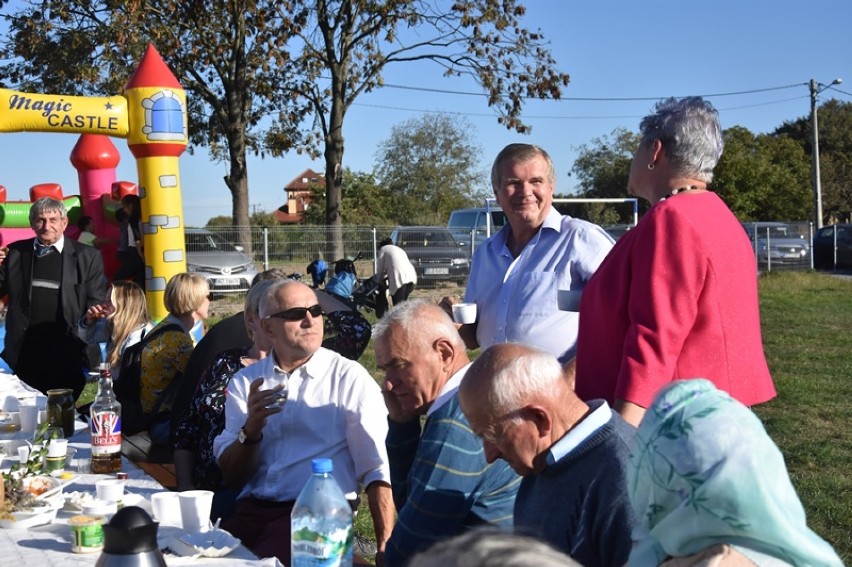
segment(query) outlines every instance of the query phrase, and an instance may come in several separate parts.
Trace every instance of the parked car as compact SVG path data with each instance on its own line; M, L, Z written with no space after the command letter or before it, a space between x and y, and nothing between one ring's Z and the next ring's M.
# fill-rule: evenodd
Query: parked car
M742 224L755 250L758 266L790 266L803 267L809 264L808 253L809 245L804 236L799 233L793 225L781 222L751 222Z
M391 239L394 244L405 250L417 273L419 285L444 281L453 281L463 285L468 277L470 263L466 249L466 245L462 242L457 241L449 229L441 227L421 226L396 227L391 234Z
M448 227L455 239L469 245L471 241L471 234L474 239L474 246L481 244L488 236L500 230L506 223L506 217L499 205L488 209L482 207L458 209L451 212L448 223Z
M839 224L822 227L815 233L813 241L814 267L819 269L844 268L852 268L852 224ZM837 262L835 266L835 241L837 246L836 257Z
M257 270L251 258L244 253L242 247L233 245L220 235L205 229L193 228L186 228L185 233L185 240L187 256L187 270L207 279L212 294L220 294L246 292L249 288L252 280L257 274Z

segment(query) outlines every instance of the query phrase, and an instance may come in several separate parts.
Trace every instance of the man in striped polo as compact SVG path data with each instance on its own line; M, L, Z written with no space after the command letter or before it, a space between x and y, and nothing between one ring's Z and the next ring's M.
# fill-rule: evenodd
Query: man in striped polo
M403 565L411 555L437 541L454 536L472 527L487 524L511 528L513 506L520 479L504 461L487 464L482 445L471 429L459 405L457 390L470 364L464 344L449 316L437 305L421 300L402 302L389 311L373 329L377 365L385 374L382 389L388 410L389 431L386 443L390 463L392 488L398 519L386 548L387 566Z

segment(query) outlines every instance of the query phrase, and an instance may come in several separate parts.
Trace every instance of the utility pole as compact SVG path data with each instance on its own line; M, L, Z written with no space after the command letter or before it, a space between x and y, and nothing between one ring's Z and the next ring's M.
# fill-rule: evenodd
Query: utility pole
M821 188L819 152L819 138L817 108L817 98L820 93L832 86L842 83L842 79L838 78L828 85L824 85L811 79L809 83L811 107L812 143L812 171L814 198L814 223L815 229L820 229L823 225L823 218Z

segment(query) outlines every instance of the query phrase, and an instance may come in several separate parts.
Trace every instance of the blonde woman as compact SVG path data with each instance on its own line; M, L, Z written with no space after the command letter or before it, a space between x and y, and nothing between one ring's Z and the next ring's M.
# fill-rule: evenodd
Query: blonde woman
M175 380L180 380L194 346L190 333L193 326L207 318L210 303L208 282L202 277L188 273L174 275L167 285L164 294L164 304L169 314L151 332L152 338L145 346L141 355L140 401L143 413L150 418L148 431L151 439L155 444L165 446L169 444L170 430L170 412L178 384L170 388Z
M78 327L78 336L89 344L107 343L105 362L110 365L114 382L119 379L120 359L126 348L139 342L144 335L153 328L148 314L145 294L138 285L130 281L115 281L108 290L105 303L94 305L87 310Z

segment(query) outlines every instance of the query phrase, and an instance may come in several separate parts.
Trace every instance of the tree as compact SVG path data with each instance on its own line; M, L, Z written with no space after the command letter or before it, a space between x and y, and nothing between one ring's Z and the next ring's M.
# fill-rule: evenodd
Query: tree
M852 103L829 100L818 108L819 127L820 173L824 215L829 221L852 218L852 150ZM810 116L786 122L774 132L778 135L785 135L796 141L803 148L810 161L812 154L812 133ZM812 192L812 181L808 180L808 186ZM812 214L803 218L810 218Z
M307 7L280 0L207 1L157 0L114 2L107 0L45 0L20 5L14 14L4 14L10 28L0 51L5 63L0 69L0 80L32 90L85 95L112 95L121 92L149 42L153 43L188 92L189 136L191 145L208 147L213 160L227 160L231 167L224 180L232 195L233 225L249 225L247 152L261 153L265 150L261 121L271 116L278 140L276 151L286 151L301 140L298 126L306 109L291 94L285 69L288 59L287 42L306 21ZM248 232L240 235L240 243L250 251Z
M373 174L353 171L347 168L343 171L342 182L342 197L341 208L343 219L347 225L360 226L378 226L396 224L395 210L397 206L394 196L387 188L377 183ZM318 186L313 188L313 202L305 214L305 223L315 225L325 225L326 220L325 201L325 186Z
M379 144L375 168L376 174L384 186L388 187L394 196L396 221L402 224L444 224L452 210L473 205L489 193L483 173L477 170L482 150L475 142L475 129L466 119L442 114L428 114L393 126L390 137Z
M446 75L465 75L473 78L483 89L488 106L495 108L500 123L522 132L529 130L519 118L525 98L560 98L562 86L567 85L569 76L555 69L555 62L540 33L527 30L520 23L526 9L516 0L457 0L451 3L435 0L293 0L294 10L307 12L310 20L300 31L301 51L287 62L287 72L296 82L294 89L314 109L314 136L311 141L321 143L325 160L326 198L326 221L330 225L329 242L336 257L343 254L341 206L344 146L343 127L346 113L358 96L381 85L383 69L390 64L432 62L443 68ZM286 150L290 139L286 133L282 136L272 135L269 139L273 146L280 140Z
M578 156L571 171L577 178L581 196L587 198L620 198L627 197L628 178L633 155L639 143L639 135L622 128L617 128L609 134L593 140L589 143L580 146ZM621 208L604 207L596 204L588 204L583 208L585 217L594 222L601 224L627 223L632 221L632 211Z
M756 135L745 128L737 126L724 131L725 148L719 163L716 167L712 187L726 202L737 217L744 221L755 220L800 220L809 218L811 209L808 161L801 147L788 137L764 134Z

